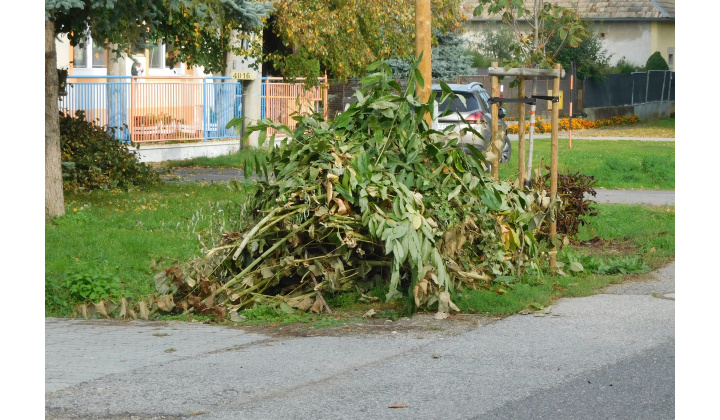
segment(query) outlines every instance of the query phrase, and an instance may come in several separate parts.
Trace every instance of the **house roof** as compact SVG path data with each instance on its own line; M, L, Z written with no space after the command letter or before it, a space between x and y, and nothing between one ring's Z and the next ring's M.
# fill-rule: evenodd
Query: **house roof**
M588 20L675 20L675 0L551 0L550 2L556 5L576 10L581 17ZM490 15L485 11L482 16L474 17L472 12L478 4L478 0L464 0L463 8L469 20L500 20L500 15ZM528 8L532 7L533 0L527 0Z

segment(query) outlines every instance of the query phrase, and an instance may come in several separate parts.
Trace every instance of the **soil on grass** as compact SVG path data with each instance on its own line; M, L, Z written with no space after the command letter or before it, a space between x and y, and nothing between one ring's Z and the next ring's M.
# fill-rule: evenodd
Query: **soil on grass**
M236 325L231 328L239 328L248 332L252 332L280 338L285 337L302 337L325 336L339 337L348 336L371 336L376 335L419 338L417 339L427 338L450 337L476 328L484 325L488 325L501 319L500 317L494 317L466 314L450 315L447 319L436 320L434 314L426 313L420 313L412 316L400 318L396 320L377 318L364 319L360 320L354 317L336 317L334 325L318 327L307 323L296 323L280 325L273 324L248 326L249 325Z
M600 255L625 255L635 253L638 251L638 246L632 245L629 241L607 240L596 236L588 240L574 241L573 245L589 252L589 254Z

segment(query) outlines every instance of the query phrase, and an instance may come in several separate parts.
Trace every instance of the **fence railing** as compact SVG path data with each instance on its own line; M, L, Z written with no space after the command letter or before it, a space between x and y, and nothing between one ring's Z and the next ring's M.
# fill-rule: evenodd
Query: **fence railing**
M645 72L635 72L631 74L620 74L608 75L604 82L596 82L591 80L585 81L584 98L584 107L595 107L635 105L653 102L669 102L675 100L675 75L674 71L655 70Z
M143 142L194 141L239 137L234 129L226 129L225 125L233 118L242 116L242 84L228 77L142 77L120 76L68 76L67 96L61 97L59 107L61 111L73 114L78 110L85 111L86 119L106 128L115 128L115 136L126 141Z
M268 118L274 122L283 124L292 130L297 127L297 122L291 117L298 114L303 115L314 113L321 113L326 120L328 115L328 89L327 78L318 78L319 85L309 88L304 84L305 79L297 79L295 83L286 83L281 77L262 77L261 107L261 118ZM269 129L267 135L273 134L275 130Z

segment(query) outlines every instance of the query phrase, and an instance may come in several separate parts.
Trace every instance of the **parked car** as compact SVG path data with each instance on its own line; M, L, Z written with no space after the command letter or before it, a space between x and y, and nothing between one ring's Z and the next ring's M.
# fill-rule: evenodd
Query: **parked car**
M489 103L490 95L484 88L482 84L477 82L473 82L465 85L453 84L448 85L456 96L452 101L446 99L443 103L439 102L442 95L441 85L432 85L432 89L437 92L436 101L438 105L438 114L442 114L449 106L452 113L440 118L435 122L437 129L443 129L451 125L455 125L453 131L463 133L460 144L471 144L483 151L490 145L491 133L491 108ZM511 153L511 145L507 133L507 125L504 119L506 112L501 107L498 111L498 130L504 135L504 144L499 155L499 162L504 163L510 160ZM462 131L464 124L458 114L462 116L476 131L482 134L483 139L468 130ZM460 96L465 99L465 104L461 103Z

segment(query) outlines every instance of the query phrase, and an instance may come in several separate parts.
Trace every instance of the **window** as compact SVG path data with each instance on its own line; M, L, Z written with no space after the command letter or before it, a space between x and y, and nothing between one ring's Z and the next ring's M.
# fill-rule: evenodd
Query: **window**
M101 47L94 42L92 42L91 52L92 54L92 68L106 68L106 51Z
M107 70L108 55L108 51L100 45L92 40L91 36L88 34L85 43L82 47L78 46L73 47L73 74L78 75L105 75Z
M150 68L157 69L170 69L171 67L167 64L167 60L168 54L166 50L166 45L158 43L154 45L149 49L150 55Z
M74 58L73 63L75 68L87 68L87 57L86 50L87 50L86 46L82 48L75 46L74 49Z
M472 93L460 92L455 92L456 98L451 102L447 99L443 102L438 105L439 112L444 112L449 105L452 112L467 112L473 110L479 109L479 104L476 97ZM465 100L464 106L459 97L462 96ZM436 101L439 102L440 96L439 94L436 98Z

